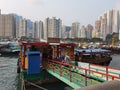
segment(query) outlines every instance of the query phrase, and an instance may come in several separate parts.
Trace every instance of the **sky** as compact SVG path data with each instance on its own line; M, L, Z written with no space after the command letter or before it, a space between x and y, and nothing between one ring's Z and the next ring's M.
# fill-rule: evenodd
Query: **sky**
M90 24L94 25L95 21L98 17L99 16L105 12L105 11L110 10L114 8L118 9L119 11L120 7L120 0L0 0L0 7L2 14L15 13L22 16L27 19L31 19L32 21L36 21L40 20L44 21L45 18L50 17L50 18L53 17L60 18L62 21L64 25L70 25L74 22L80 22L80 24L85 25Z

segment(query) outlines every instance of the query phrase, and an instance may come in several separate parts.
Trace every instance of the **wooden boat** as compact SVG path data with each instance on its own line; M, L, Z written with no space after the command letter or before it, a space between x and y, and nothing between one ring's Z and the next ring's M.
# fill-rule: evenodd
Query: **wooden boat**
M46 70L49 66L49 64L48 66L49 60L60 61L61 63L61 56L67 53L70 57L70 60L74 60L74 50L75 44L69 44L57 42L56 41L54 42L50 41L46 42L33 42L19 41L20 49L20 54L17 64L17 73L18 73L20 78L19 79L19 83L17 84L24 85L20 87L23 90L24 86L26 88L29 88L29 85L32 85L28 82L30 82L35 85L40 85L46 83L55 82L56 80L56 78L55 78L49 74ZM23 81L23 82L20 81L24 80Z
M109 65L112 59L112 57L110 55L110 50L100 49L75 49L76 54L75 57L76 62L77 61L89 63L96 64L100 65L107 66Z
M19 43L17 42L4 42L6 43L1 42L0 45L0 53L4 53L2 54L6 53L10 53L19 52L20 50Z
M48 39L48 42L27 42L21 41L19 42L20 48L20 54L17 65L17 71L19 76L18 81L19 87L20 85L21 90L29 89L30 85L33 85L38 87L42 84L53 82L55 83L56 78L55 78L46 70L50 67L53 67L54 69L58 67L62 70L60 65L65 64L65 69L67 66L67 69L69 64L70 68L72 69L68 69L70 72L76 68L78 66L75 66L75 68L71 67L72 66L78 62L80 61L92 63L102 65L102 64L104 65L106 64L107 66L111 59L108 53L105 55L106 50L102 55L104 55L108 57L104 57L104 58L101 56L99 60L95 57L97 57L99 53L100 56L102 54L100 52L96 52L92 51L92 50L88 52L84 50L84 51L77 50L74 51L74 49L76 45L73 43L61 43L55 39L54 38L55 42L52 41L52 38L50 42ZM61 57L67 54L69 57L70 63L64 62L61 61L65 59ZM79 54L77 58L74 56L75 51ZM55 65L53 64L49 64L51 63L50 61L56 62L59 63ZM86 66L90 66L90 64L84 65ZM70 78L72 75L73 74L70 74ZM60 74L61 75L62 71ZM71 65L72 63L73 65ZM57 62L58 61L60 62Z

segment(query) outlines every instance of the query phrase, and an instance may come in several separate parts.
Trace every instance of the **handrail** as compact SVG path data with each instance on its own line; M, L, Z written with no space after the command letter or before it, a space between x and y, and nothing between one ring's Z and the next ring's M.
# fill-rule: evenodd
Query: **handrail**
M49 60L49 62L57 63L57 64L65 66L69 66L70 68L70 72L72 67L73 69L73 67L80 70L84 70L84 74L85 76L89 76L88 73L89 71L89 73L93 73L100 74L106 76L106 80L108 80L108 77L111 77L113 81L116 77L116 79L120 79L120 77L112 75L108 73L99 72L98 70L98 72L93 70L81 67L76 66L69 64L65 63L52 60ZM60 67L61 67L61 66L60 65Z
M108 67L110 69L120 70L120 68L113 67L109 66L104 66L92 64L89 64L93 66L106 67L104 68Z
M68 66L70 69L68 69L69 74L67 74L67 75L70 75L68 76L69 79L68 79L70 82L74 82L73 77L72 75L74 75L74 73L77 73L72 71L72 67L74 67L73 65L67 64L62 62L58 62L53 60L49 60L48 63L53 62L53 63L56 63L56 64L54 64L54 65L52 64L51 65L53 65L52 69L53 69L53 72L55 72L55 66L54 65L57 65L57 64L60 65L59 67L61 68L59 69L59 74L58 75L60 75L62 77L62 75L66 75L64 73L62 73L62 70L65 70L62 68L62 64L63 66ZM79 84L83 84L84 86L87 86L87 83L89 83L87 82L87 79L89 79L89 77L87 76L87 71L84 68L81 68L85 70L85 75L84 76L78 73L78 75L80 75L82 78L84 78L83 82L81 82ZM80 79L79 77L78 79ZM50 64L49 64L50 65ZM48 67L49 68L49 67ZM85 75L86 75L86 76ZM84 84L83 83L84 83Z

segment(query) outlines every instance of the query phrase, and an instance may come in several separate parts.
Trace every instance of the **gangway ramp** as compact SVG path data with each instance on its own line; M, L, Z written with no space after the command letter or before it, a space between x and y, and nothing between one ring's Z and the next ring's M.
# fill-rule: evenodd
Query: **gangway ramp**
M60 62L52 60L49 60L48 64L48 68L47 71L55 77L59 79L68 85L75 89L91 85L100 84L100 83L112 80L120 80L119 71L119 69L111 68L109 70L109 67L105 67L94 65L92 64L79 62L78 65L80 66L77 66L73 65ZM117 74L116 72L117 70Z

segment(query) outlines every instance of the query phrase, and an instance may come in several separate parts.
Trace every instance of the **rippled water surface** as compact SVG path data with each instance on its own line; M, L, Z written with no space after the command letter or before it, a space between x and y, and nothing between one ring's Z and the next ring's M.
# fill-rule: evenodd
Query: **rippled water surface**
M120 68L120 55L112 55L112 60L109 66Z
M16 69L17 57L11 56L2 57L1 55L0 60L0 90L16 90L17 76Z

